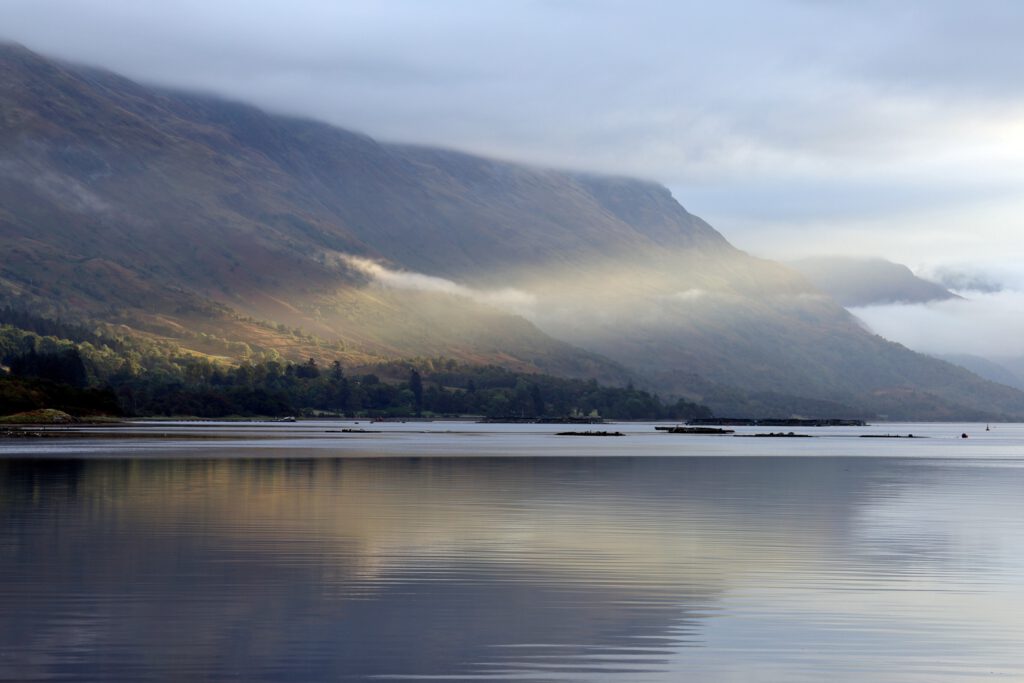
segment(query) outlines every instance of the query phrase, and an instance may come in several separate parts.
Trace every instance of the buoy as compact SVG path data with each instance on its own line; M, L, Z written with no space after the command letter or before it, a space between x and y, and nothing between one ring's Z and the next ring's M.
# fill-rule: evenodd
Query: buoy
M965 433L962 433L961 436L962 439L967 439L968 437L969 436Z

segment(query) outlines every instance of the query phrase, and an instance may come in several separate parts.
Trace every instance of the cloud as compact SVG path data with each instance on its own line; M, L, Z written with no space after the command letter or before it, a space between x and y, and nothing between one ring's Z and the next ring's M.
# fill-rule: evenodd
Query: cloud
M922 276L941 284L949 289L965 295L992 294L1009 290L1024 291L1024 274L1015 266L980 266L972 264L958 266L940 265L924 272Z
M991 293L975 292L969 299L951 300L920 305L888 305L850 309L875 332L888 339L899 342L914 350L935 354L968 354L991 358L1024 356L1024 291L1005 290Z
M347 254L338 254L337 257L346 265L368 276L378 285L394 289L440 293L465 298L478 303L510 311L522 315L530 315L536 303L535 295L513 288L493 290L481 290L462 285L450 280L415 272L390 269L373 260Z
M111 68L146 82L219 93L277 111L310 116L386 139L447 146L534 163L641 176L668 184L685 206L708 219L741 247L774 257L835 250L833 244L909 264L925 244L931 261L960 252L959 237L970 232L974 252L996 258L1021 241L1024 149L1024 55L1018 44L1024 5L1014 0L949 0L863 1L738 0L704 3L639 0L628 7L616 2L533 1L517 3L396 0L201 1L115 0L4 0L3 34L42 52Z
M698 301L705 298L709 295L709 291L699 288L692 288L687 290L676 292L666 297L667 300L686 302Z

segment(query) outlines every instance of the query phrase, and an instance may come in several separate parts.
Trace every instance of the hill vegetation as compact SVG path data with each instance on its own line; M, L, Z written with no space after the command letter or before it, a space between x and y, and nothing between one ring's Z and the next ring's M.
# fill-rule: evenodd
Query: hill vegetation
M0 325L0 363L9 369L0 374L0 415L53 407L77 416L103 415L224 417L229 416L275 416L329 414L352 416L388 417L473 415L526 418L595 415L623 419L679 419L711 415L707 408L680 399L668 405L655 395L629 387L602 387L596 382L514 372L497 366L463 365L451 359L421 359L387 362L346 370L339 359L324 367L313 358L299 364L276 359L229 364L142 339L114 336L104 329L63 323L11 309L0 310L0 319L17 320L22 327Z
M1024 417L1024 394L873 336L838 304L791 269L739 252L709 225L680 206L668 190L650 182L533 168L441 150L390 144L320 123L269 114L244 105L147 87L106 72L50 61L19 46L0 46L0 254L0 301L37 314L108 326L129 350L106 350L85 339L78 343L87 368L102 366L102 354L132 370L154 348L152 377L205 363L227 367L340 363L345 370L410 358L448 358L464 366L499 366L524 375L549 375L647 391L706 405L720 415L891 416L937 419L985 415L994 420Z

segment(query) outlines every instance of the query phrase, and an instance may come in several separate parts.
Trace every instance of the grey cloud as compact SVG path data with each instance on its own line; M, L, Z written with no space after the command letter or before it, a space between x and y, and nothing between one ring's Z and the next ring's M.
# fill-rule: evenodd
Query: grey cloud
M1024 275L1015 267L1004 265L1005 266L954 265L942 264L927 271L922 275L950 289L967 294L996 294L1002 292L1024 292Z
M876 1L861 3L861 10L890 18L889 26L878 26L885 39L876 51L866 56L861 64L863 77L890 83L893 87L933 89L951 98L984 97L996 99L1019 98L1024 88L1017 77L1024 69L1024 53L1020 49L1020 37L1024 24L1024 4L1010 0L984 0L967 5L956 0L917 0L913 2L895 3Z
M896 179L881 176L876 178L809 178L752 180L745 185L745 195L750 202L736 207L730 188L718 186L704 187L696 185L682 189L677 193L685 200L716 209L728 210L733 217L786 221L791 225L826 215L837 222L867 214L896 216L909 208L935 205L937 195L941 197L943 206L971 208L981 203L1019 196L1020 188L1008 181L982 182L972 179L950 178L930 182L904 180L901 185Z
M730 0L718 2L532 0L528 2L436 0L337 1L201 0L3 0L4 34L39 51L110 68L142 81L219 93L282 112L312 116L384 139L441 145L534 163L639 176L667 183L686 206L709 219L741 246L761 246L763 231L776 232L775 244L806 246L815 239L833 242L859 232L875 252L902 260L890 251L897 235L927 235L936 212L967 225L980 206L1021 194L1020 166L1024 159L1022 52L1018 45L1024 10L1017 2L933 0L835 2ZM1005 251L1019 224L999 222L986 236L994 255Z
M889 339L900 342L912 349L932 354L969 354L989 358L1024 356L1024 292L999 292L987 294L977 293L970 299L939 302L922 305L892 305L852 309L853 313L866 322L871 329Z
M991 359L1017 358L1024 356L1024 276L1014 263L956 264L942 264L923 271L918 274L961 294L965 298L917 305L888 305L850 309L876 333L922 352L944 355L966 354Z

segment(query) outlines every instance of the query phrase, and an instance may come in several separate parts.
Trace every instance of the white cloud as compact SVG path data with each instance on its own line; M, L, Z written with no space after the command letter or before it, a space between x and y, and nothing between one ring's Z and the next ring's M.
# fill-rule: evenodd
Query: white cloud
M993 293L971 293L970 298L917 305L888 305L850 309L853 313L865 321L871 329L885 338L899 342L914 350L936 354L968 354L991 358L1024 356L1024 291L1007 290Z
M703 289L697 288L692 288L687 290L676 292L666 297L666 299L677 301L688 302L701 300L709 295L709 292Z
M472 288L447 279L415 272L389 269L376 261L348 254L338 254L337 257L348 266L370 277L373 281L381 286L396 289L441 293L464 298L486 305L510 311L522 315L530 315L536 303L535 296L527 292L512 288L506 288L494 290L484 290Z

